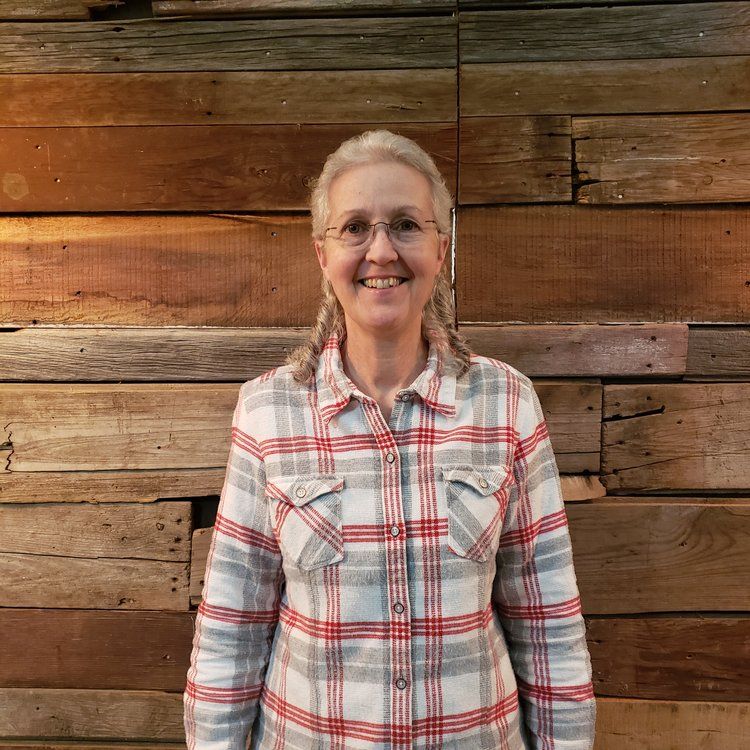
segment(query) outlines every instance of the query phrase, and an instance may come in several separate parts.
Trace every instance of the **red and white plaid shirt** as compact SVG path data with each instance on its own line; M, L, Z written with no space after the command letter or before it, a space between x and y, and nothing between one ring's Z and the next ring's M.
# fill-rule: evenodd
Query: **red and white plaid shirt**
M243 384L233 417L231 450L210 549L184 699L184 717L188 748L206 750L276 750L420 748L434 750L589 750L593 747L596 710L591 668L559 476L541 407L530 379L506 363L472 353L469 372L456 378L431 344L426 367L413 383L399 392L388 424L375 400L359 391L343 370L338 338L330 337L320 357L314 384L298 385L286 364Z

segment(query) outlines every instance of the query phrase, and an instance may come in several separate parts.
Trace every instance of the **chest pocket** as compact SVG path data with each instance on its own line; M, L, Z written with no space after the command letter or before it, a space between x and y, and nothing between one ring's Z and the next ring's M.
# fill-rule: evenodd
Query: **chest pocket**
M343 533L341 507L341 490L345 484L342 477L328 475L298 475L267 480L266 493L270 500L275 530L284 557L295 565L306 570L312 570L341 561L343 557Z
M509 474L506 469L487 465L454 464L441 467L447 499L448 527L448 546L450 551L459 556L481 562L488 560L494 552L507 505L507 494L504 489L509 479Z

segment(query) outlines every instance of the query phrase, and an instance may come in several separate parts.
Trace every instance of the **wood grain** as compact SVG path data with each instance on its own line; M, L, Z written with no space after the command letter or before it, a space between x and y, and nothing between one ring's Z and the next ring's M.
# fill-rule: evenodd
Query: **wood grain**
M105 8L118 5L118 0L24 0L20 2L16 0L0 0L0 19L35 20L39 19L54 20L90 20L90 8Z
M135 504L72 505L68 504L0 505L0 577L5 581L0 598L0 606L114 609L154 609L175 610L188 609L188 562L190 558L191 504L186 502Z
M500 117L460 118L460 171L458 203L463 205L501 202L506 203L520 202L571 201L571 163L570 118L566 116L542 116L538 117Z
M459 320L463 322L584 323L640 322L660 323L699 322L746 323L750 317L750 299L747 270L750 265L750 214L739 206L664 207L516 206L461 208L458 213L456 276Z
M145 384L0 384L0 409L4 423L0 438L9 444L11 451L7 456L5 471L59 471L190 468L224 466L229 452L232 412L236 405L240 384L191 384L169 383ZM599 470L601 387L596 381L563 381L538 382L538 391L546 413L561 471L580 473L584 469Z
M750 109L750 88L745 84L750 77L750 56L725 56L622 60L588 60L467 64L460 66L460 116L604 114L728 111Z
M4 167L0 196L0 212L75 212L187 210L202 211L307 210L310 181L318 176L329 153L350 137L373 128L360 124L330 125L299 125L134 127L0 128L0 161ZM415 140L434 157L449 184L455 183L456 123L436 124L394 123L388 129Z
M688 353L685 380L697 380L707 378L727 380L727 379L750 380L750 326L690 326ZM747 283L750 287L750 279Z
M471 324L460 326L460 330L476 353L506 362L528 376L602 377L607 376L625 377L682 375L685 371L688 351L688 326L684 324L665 324L656 325L645 324L599 325L504 325L490 326Z
M185 686L194 629L195 613L44 609L0 609L0 627L4 635L4 656L0 664L0 683L5 687L95 689L158 690L181 692Z
M747 701L750 697L750 618L744 615L721 617L709 615L666 616L587 618L587 640L593 668L594 691L597 696L609 696L659 699Z
M747 586L750 568L750 501L722 504L723 497L710 504L687 501L663 503L652 497L652 502L630 504L627 499L603 498L566 507L583 610L587 614L629 614L643 612L743 611L750 608L750 591Z
M165 125L222 125L435 122L456 122L456 71L451 69L368 70L313 71L104 73L0 74L0 126L9 127ZM45 107L35 106L38 101L45 101Z
M0 40L4 53L0 61L0 73L161 72L267 70L321 70L432 68L454 68L456 64L456 22L448 16L420 16L416 17L349 18L345 24L331 23L330 19L240 19L206 20L162 18L121 19L97 22L9 22L0 26Z
M41 737L74 739L124 739L135 740L184 741L182 696L178 693L169 693L154 691L75 690L2 687L0 691L0 722L4 739Z
M105 502L150 503L162 498L174 498L197 497L219 494L226 470L224 466L210 468L191 468L137 471L130 470L90 471L0 471L0 503L36 503L45 502L68 503L101 503ZM11 457L11 449L0 450L0 465L6 467Z
M750 201L750 182L746 179L750 165L750 114L701 114L573 118L572 130L577 171L574 175L575 200L580 203L634 203L659 202L704 203Z
M750 473L750 383L645 383L604 385L602 439L602 480L609 491L618 490L636 491L701 489L728 490L746 490Z
M198 17L207 16L218 17L237 15L267 14L282 15L294 13L308 15L320 13L334 13L338 16L358 13L377 12L392 14L425 11L434 12L455 10L455 0L153 0L152 4L154 16L181 16Z
M594 750L694 750L740 750L747 745L750 714L750 703L744 702L673 701L639 700L597 697L597 729Z
M750 21L747 2L710 2L598 7L585 7L506 9L496 12L462 12L459 17L460 63L517 62L571 60L700 57L722 55L745 55L750 53Z

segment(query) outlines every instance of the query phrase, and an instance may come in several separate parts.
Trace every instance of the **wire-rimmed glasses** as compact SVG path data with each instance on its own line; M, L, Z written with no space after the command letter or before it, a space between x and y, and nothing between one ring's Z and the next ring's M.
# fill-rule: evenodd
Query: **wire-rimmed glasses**
M332 237L345 246L354 249L359 249L369 244L374 236L375 227L379 224L385 225L388 236L392 244L399 249L418 246L427 238L428 229L437 228L436 222L432 220L419 220L408 217L403 217L390 222L381 221L371 224L358 220L350 221L340 227L328 227L325 231L337 230ZM433 227L427 227L427 223L432 223Z

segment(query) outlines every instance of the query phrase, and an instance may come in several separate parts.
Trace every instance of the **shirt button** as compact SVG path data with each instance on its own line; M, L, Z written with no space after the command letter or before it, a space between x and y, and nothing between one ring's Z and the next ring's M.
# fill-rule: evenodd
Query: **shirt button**
M488 483L484 478L480 478L479 483L482 488L486 488L488 487Z
M396 686L400 689L404 689L406 686L406 682L403 678L399 678L396 682Z
M397 525L393 525L390 530L391 535L394 537L398 536L400 534L400 530L398 526Z
M399 602L393 606L394 611L400 614L404 611L404 606Z
M401 395L401 400L404 401L408 401L410 400L412 396L408 393L405 393Z
M298 487L296 490L296 496L301 498L305 496L306 494L306 489L303 487Z
M391 463L393 463L395 459L395 457L393 453L389 452L386 455L386 460Z

